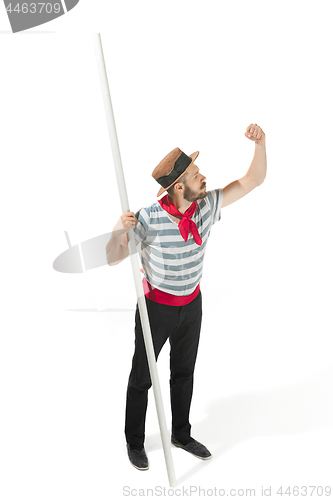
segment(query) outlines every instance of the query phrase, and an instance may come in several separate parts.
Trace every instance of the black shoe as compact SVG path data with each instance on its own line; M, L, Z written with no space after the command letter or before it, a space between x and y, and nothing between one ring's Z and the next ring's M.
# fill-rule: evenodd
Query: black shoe
M189 443L185 445L181 444L174 436L171 436L171 443L178 447L179 447L190 453L195 456L201 459L208 459L212 456L208 449L202 444L195 440L194 439Z
M148 470L149 468L148 459L144 448L143 446L142 450L132 449L131 448L129 444L127 444L127 448L128 456L130 461L134 467L140 470Z

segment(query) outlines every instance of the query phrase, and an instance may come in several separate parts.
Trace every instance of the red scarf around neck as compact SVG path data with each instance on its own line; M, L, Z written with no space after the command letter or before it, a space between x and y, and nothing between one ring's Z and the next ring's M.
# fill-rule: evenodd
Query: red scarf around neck
M190 219L196 210L197 206L197 201L193 202L191 206L186 210L184 214L179 211L168 194L162 198L158 201L163 209L172 215L177 215L175 216L182 217L178 225L181 234L184 240L187 241L190 230L195 241L199 245L203 244L196 225L194 221Z

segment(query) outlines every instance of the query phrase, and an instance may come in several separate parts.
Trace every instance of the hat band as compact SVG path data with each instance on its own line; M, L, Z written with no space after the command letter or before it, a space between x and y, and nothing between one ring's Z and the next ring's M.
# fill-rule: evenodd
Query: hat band
M192 161L192 159L184 153L182 152L178 159L176 161L173 169L169 175L160 177L156 180L163 188L167 188L169 186L185 171Z

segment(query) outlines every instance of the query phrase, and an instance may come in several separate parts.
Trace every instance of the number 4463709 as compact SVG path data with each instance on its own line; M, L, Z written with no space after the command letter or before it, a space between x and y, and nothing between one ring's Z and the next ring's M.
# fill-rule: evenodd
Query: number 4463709
M12 5L13 4L9 3L6 9L10 13L14 12L21 13L40 13L44 11L48 13L59 13L61 9L60 3L50 4L52 3L29 3L17 4L12 9Z

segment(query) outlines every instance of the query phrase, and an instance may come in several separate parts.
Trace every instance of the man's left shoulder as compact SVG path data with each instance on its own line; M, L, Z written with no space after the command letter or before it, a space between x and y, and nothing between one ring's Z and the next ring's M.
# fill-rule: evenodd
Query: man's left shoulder
M207 194L207 196L203 199L208 206L209 204L210 208L211 208L217 205L217 204L221 205L222 203L222 198L223 194L222 189L217 188L206 192L208 193Z

